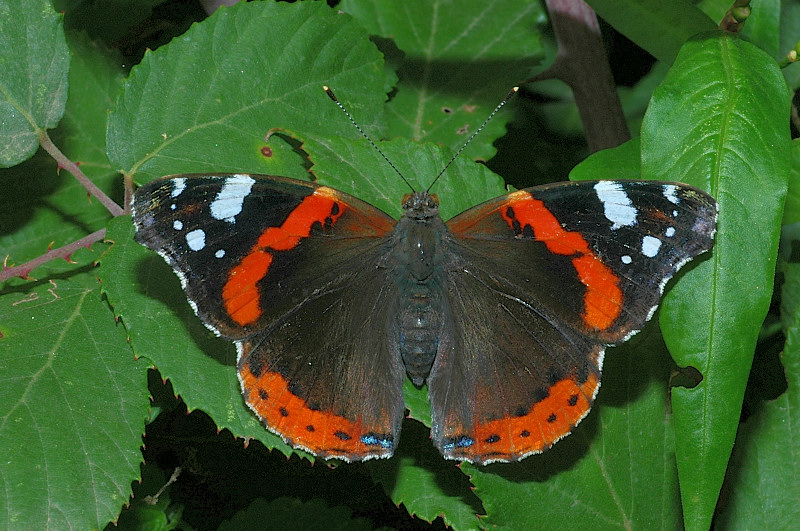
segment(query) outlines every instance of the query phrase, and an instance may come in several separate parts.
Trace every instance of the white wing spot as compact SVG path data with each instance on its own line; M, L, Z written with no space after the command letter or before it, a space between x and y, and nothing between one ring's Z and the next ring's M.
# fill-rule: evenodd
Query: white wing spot
M633 261L632 260L631 256L628 255L624 255L621 257L621 261L625 264L629 264Z
M205 246L205 235L204 231L200 229L197 229L187 233L186 238L187 243L190 249L194 251L198 251L202 250Z
M656 257L662 243L658 238L648 235L642 238L642 254L650 258Z
M185 190L186 184L186 178L177 178L173 180L173 188L171 192L171 198L177 197Z
M224 257L226 253L224 249L220 249L215 252L215 257L218 258L222 258Z
M665 235L668 237L672 237L675 235L676 231L674 227L668 227L665 232Z
M612 222L611 230L616 230L624 226L632 226L636 225L637 209L633 206L632 202L623 188L621 183L612 181L601 181L593 186L598 198L603 204L605 217Z
M223 220L231 223L235 223L235 218L242 210L244 199L248 196L255 181L248 175L241 174L232 176L224 180L222 188L210 206L210 212L212 217L217 220Z
M173 203L170 205L170 209L172 210L176 210L177 207L175 203Z
M663 195L667 200L676 205L680 203L680 199L677 194L677 190L678 190L677 186L669 184L663 186Z
M178 220L175 220L173 223L173 228L178 231L182 230L183 229L183 225L182 221Z
M672 216L676 218L677 217L678 217L679 212L677 210L673 210L672 212Z

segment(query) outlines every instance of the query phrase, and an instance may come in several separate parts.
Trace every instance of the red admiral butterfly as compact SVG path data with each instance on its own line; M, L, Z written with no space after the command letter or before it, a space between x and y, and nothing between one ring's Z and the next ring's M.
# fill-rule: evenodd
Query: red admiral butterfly
M404 216L398 221L355 197L315 184L273 175L178 175L149 183L136 191L132 207L137 241L159 253L175 269L194 310L209 329L235 342L238 350L238 372L245 400L265 425L291 445L318 456L352 461L393 455L404 411L403 382L406 374L417 387L427 383L432 413L432 440L446 458L482 463L517 460L544 450L568 434L588 414L599 386L605 345L624 342L652 316L666 283L685 262L712 247L717 215L716 203L707 193L678 183L619 181L561 183L512 192L468 210L445 223L439 215L437 198L426 191L409 194L403 201ZM323 87L361 133L380 152L327 87ZM461 149L518 90L515 86Z
M432 413L432 441L445 457L477 463L518 460L546 449L568 434L588 413L598 390L605 346L627 340L652 316L666 283L684 263L712 247L717 215L716 201L703 191L678 183L623 181L567 182L512 192L470 209L445 223L439 216L437 199L426 192L414 192L403 201L404 215L399 221L361 200L328 187L284 177L230 174L174 176L144 184L133 196L136 241L158 252L176 271L196 313L210 329L238 345L238 372L245 400L266 426L289 443L321 457L352 461L393 455L404 413L403 382L406 375L418 386L427 384Z

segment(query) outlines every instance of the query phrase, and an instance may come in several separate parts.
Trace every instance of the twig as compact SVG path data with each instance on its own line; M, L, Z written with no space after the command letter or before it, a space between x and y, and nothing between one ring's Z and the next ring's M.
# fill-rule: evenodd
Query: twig
M101 190L79 169L78 165L67 158L52 141L49 137L45 129L39 135L39 143L57 162L59 168L64 168L75 177L88 192L99 200L114 217L118 216L124 213L123 208L118 205Z
M15 277L27 279L30 272L37 267L56 258L63 258L70 262L70 256L76 251L81 248L90 248L91 244L103 240L106 234L106 229L103 228L78 240L57 249L52 249L40 256L19 266L7 267L6 264L8 257L6 257L0 271L0 282Z

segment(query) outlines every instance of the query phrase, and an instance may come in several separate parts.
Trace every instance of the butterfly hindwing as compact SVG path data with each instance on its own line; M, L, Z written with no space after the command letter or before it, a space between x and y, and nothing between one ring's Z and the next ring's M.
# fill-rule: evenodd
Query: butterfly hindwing
M449 221L449 249L455 266L446 272L448 308L452 313L454 349L440 349L428 383L433 416L433 440L447 457L480 462L516 460L547 448L568 433L588 413L599 385L604 346L623 341L642 327L654 311L667 280L688 260L712 247L717 205L706 193L684 185L650 182L596 181L557 184L523 190L502 196L469 210Z
M220 335L236 342L239 353L239 374L246 401L270 429L295 446L321 456L354 460L391 455L398 436L403 410L401 361L388 349L383 335L374 332L384 328L395 297L387 270L376 267L387 246L395 221L383 212L355 198L325 187L283 177L244 175L183 175L152 182L140 188L134 196L133 210L137 241L159 252L180 276L189 301L205 324Z
M286 315L274 326L240 342L239 373L247 403L272 430L278 432L291 444L323 457L336 457L351 460L391 456L397 442L404 409L402 385L405 374L401 361L388 346L383 331L389 318L387 314L397 295L385 271L375 267L377 254L366 254L361 258L374 266L354 267L335 281L320 289L297 310Z

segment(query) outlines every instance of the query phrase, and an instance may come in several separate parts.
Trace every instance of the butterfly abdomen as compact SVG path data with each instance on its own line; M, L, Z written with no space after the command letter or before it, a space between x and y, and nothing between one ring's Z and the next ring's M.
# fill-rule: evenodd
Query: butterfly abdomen
M401 308L398 314L399 336L398 346L407 374L415 385L420 386L424 383L430 371L438 349L438 339L441 328L441 314L437 300L431 298L431 291L428 286L417 284L410 294L402 297L400 303Z
M415 385L421 386L428 377L439 346L439 338L442 328L441 286L442 260L442 236L446 230L437 210L431 206L428 194L420 194L415 208L407 208L406 214L395 229L395 237L398 241L395 253L395 280L398 284L400 296L393 337L388 338L399 351L409 377Z

